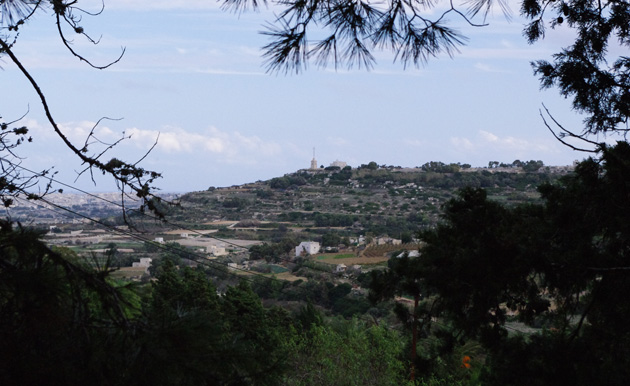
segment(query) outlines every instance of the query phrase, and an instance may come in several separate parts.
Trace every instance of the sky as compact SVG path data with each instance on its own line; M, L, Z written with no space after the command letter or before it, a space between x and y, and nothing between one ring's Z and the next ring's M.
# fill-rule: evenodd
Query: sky
M522 35L523 20L518 17L518 5L512 5L513 18L509 22L497 7L488 17L486 27L472 27L451 17L452 24L470 39L452 58L442 54L420 67L405 67L388 52L376 52L377 63L371 70L310 66L299 74L267 74L261 48L270 41L260 33L274 16L274 10L264 9L237 14L225 12L214 1L105 0L105 9L99 16L83 16L82 27L101 42L96 46L74 34L73 48L96 64L105 64L117 58L123 46L126 52L119 62L104 70L95 70L68 53L57 36L53 16L41 13L22 28L13 50L47 96L54 117L68 137L80 147L99 118L107 117L93 131L101 142L110 143L123 136L131 136L110 151L111 155L130 161L140 160L157 140L157 144L139 166L163 173L156 185L164 192L185 192L265 180L309 167L314 151L318 164L326 166L339 159L354 167L374 161L381 165L413 167L432 161L469 163L474 166L487 166L489 161L542 160L547 165L567 165L588 156L562 145L550 134L539 113L544 104L558 121L576 133L582 130L582 119L556 89L541 90L529 62L547 58L571 42L571 30L549 30L544 41L529 46ZM19 148L23 166L35 171L54 166L57 179L89 191L115 191L111 178L78 176L82 166L51 130L35 91L7 57L0 59L0 115L6 122L19 119L30 128L34 141ZM101 1L84 0L80 3L85 10L98 10Z

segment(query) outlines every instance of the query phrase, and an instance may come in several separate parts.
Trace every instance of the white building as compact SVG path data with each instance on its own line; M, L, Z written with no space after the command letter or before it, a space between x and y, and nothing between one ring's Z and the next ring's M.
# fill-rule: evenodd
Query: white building
M320 244L317 242L308 241L306 242L301 242L295 249L295 255L296 257L300 256L304 254L308 255L312 255L318 253L320 250Z
M403 252L396 256L396 258L402 258L406 256L414 258L420 256L420 251L416 250L410 250L412 251L407 251Z
M141 257L140 262L134 262L132 263L132 267L148 267L151 265L152 259L150 258L142 258Z
M137 268L145 268L145 272L147 272L149 267L151 266L152 260L151 258L142 258L141 257L140 262L134 262L132 263L132 267Z
M401 245L402 241L399 239L394 239L390 237L377 237L375 240L376 245Z
M228 254L226 252L226 251L225 247L220 247L213 245L212 245L207 248L208 253L209 253L213 256L220 256Z
M347 165L347 163L342 161L336 160L329 165L335 167L335 166L340 168L341 169L345 168Z

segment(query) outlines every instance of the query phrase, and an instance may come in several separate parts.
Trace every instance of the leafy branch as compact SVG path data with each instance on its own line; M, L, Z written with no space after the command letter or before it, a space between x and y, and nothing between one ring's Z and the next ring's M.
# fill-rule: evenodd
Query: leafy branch
M450 0L449 7L434 16L428 15L438 4L428 1L393 0L377 4L362 0L278 0L274 3L283 9L273 22L268 23L262 33L272 40L263 47L266 66L269 72L297 73L306 68L309 61L314 60L317 65L323 67L331 63L337 68L342 64L370 69L377 62L372 52L376 49L390 49L394 54L394 61L401 61L404 66L411 65L419 66L443 53L452 57L468 40L458 31L445 24L445 18L452 14L474 27L486 26L472 21L478 13L484 13L484 20L493 4L493 0L473 0L468 10L461 10ZM254 9L260 6L258 1L236 0L224 0L223 9L241 12L250 7ZM506 16L510 16L506 1L500 0L499 3ZM322 39L309 40L311 33L319 34L328 31Z

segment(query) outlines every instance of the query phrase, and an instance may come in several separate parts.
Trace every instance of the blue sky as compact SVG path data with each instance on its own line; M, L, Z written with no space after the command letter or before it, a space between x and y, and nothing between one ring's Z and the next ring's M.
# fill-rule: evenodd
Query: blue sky
M469 163L475 166L486 166L489 161L542 160L549 165L565 165L586 156L559 144L546 129L539 114L543 102L563 125L579 133L582 120L555 88L542 92L528 62L538 59L547 59L570 41L570 31L548 31L545 41L529 46L521 34L523 22L517 17L518 7L512 6L515 17L508 23L498 9L488 18L489 26L476 29L450 18L470 40L452 59L444 54L420 68L405 68L387 52L376 52L378 64L370 71L310 67L299 75L265 74L261 47L269 41L259 33L274 14L268 10L237 15L221 11L214 1L161 1L105 0L106 10L98 17L84 17L83 27L94 37L103 36L96 47L76 36L73 48L100 65L116 58L123 45L127 51L120 62L105 70L93 70L67 53L56 35L53 17L42 14L23 28L14 50L46 93L55 117L72 140L82 144L91 127L100 117L123 118L104 122L95 130L101 140L111 141L125 133L132 136L111 153L127 160L139 159L160 134L157 146L141 165L164 174L158 185L164 191L189 191L263 180L308 167L315 147L318 163L326 166L337 159L354 166L374 161L380 164L413 167L432 161ZM47 124L34 92L6 57L0 75L3 92L0 96L1 114L5 120L17 119L29 110L24 122L32 128L34 143L23 146L24 166L38 170L54 164L59 179L93 191L112 191L114 187L109 179L98 179L96 187L86 175L74 182L81 165L69 153ZM100 1L82 1L84 8L96 9Z

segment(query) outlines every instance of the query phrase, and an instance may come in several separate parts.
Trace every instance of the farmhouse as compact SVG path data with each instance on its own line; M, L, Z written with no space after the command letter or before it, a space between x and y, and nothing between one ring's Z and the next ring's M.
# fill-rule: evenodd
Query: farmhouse
M388 237L384 236L386 237L377 237L375 240L376 245L398 245L402 244L401 240Z
M295 249L295 257L302 256L303 254L308 255L312 255L318 253L320 250L320 244L317 242L307 241L305 242L301 242Z
M133 268L144 268L144 272L147 273L149 268L150 267L152 263L152 259L150 258L142 258L141 257L140 262L133 262L132 265Z
M225 247L221 247L214 245L209 245L211 246L207 247L208 253L209 253L213 256L222 256L227 254Z

